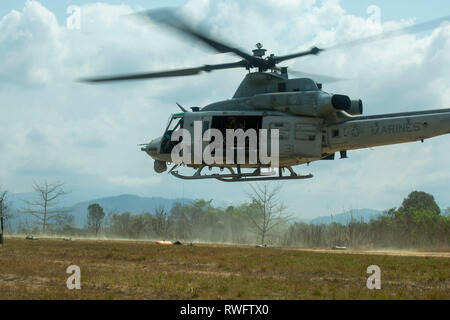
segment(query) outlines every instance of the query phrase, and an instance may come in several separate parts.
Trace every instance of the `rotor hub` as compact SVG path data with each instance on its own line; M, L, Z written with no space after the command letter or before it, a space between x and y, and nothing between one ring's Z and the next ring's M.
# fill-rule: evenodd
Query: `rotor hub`
M263 45L261 43L257 43L256 45L256 49L253 50L253 56L261 58L264 56L265 56L265 54L267 50L265 49L263 49Z

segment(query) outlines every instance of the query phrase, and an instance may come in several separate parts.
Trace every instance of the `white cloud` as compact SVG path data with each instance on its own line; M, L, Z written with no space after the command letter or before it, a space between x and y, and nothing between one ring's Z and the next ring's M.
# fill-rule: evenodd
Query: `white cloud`
M240 59L229 55L214 55L196 43L192 43L152 24L140 24L125 16L134 10L130 6L101 3L86 4L81 7L82 21L81 30L68 30L57 22L56 16L37 1L28 1L23 10L11 12L0 20L0 135L0 181L14 192L28 191L33 180L49 177L57 178L84 190L86 194L135 192L144 195L242 200L248 190L245 184L231 185L213 181L203 182L181 182L168 175L159 176L153 172L153 161L136 146L160 135L170 113L177 111L176 101L190 107L230 98L245 74L244 70L221 71L190 78L170 79L114 85L92 86L76 83L74 79L91 75L166 69L235 61ZM450 107L450 75L444 70L450 63L450 27L419 35L410 35L369 45L325 52L318 57L310 57L286 63L294 69L355 79L325 86L326 90L363 98L368 114ZM447 136L427 141L424 145L418 143L351 152L348 160L314 163L308 168L300 166L299 171L315 173L315 180L284 183L284 197L293 212L309 216L339 211L350 206L382 209L397 205L413 189L432 190L442 206L450 206L448 165L450 154ZM192 0L183 7L193 21L215 36L226 39L244 49L251 50L255 43L262 42L270 53L285 54L305 49L317 44L326 46L409 25L415 21L414 17L378 24L367 17L358 17L348 14L337 0L325 1L218 1Z

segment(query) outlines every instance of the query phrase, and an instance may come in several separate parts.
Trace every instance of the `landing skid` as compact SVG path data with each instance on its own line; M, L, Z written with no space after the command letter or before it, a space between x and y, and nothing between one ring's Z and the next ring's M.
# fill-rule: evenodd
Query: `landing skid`
M216 179L220 181L227 182L246 182L259 181L290 180L309 179L313 177L313 174L305 175L300 175L295 172L291 167L286 167L280 168L279 172L277 176L270 176L266 174L261 173L261 169L259 168L255 170L251 173L242 173L240 167L237 168L237 173L231 168L226 168L231 172L228 174L206 174L202 175L201 171L208 166L202 166L197 169L193 176L187 176L179 174L178 171L171 170L170 173L174 176L181 179L188 180ZM287 168L291 175L283 176L283 170Z

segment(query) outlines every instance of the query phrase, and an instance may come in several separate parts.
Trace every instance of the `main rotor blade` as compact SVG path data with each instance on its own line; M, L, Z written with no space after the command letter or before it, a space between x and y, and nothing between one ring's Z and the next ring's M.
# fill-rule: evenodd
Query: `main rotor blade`
M199 73L204 71L209 72L213 70L227 69L245 67L246 64L245 61L239 61L239 62L214 65L207 65L195 68L191 68L174 70L155 72L150 73L130 74L112 76L108 76L96 77L80 79L81 82L97 83L104 82L122 81L133 80L138 80L169 77L188 76L199 74Z
M283 61L284 61L300 57L310 55L318 55L324 49L320 49L316 47L314 47L310 49L310 50L292 54L281 56L277 56L269 58L270 60L271 58L273 62L274 60L274 64L277 64Z
M271 59L276 64L288 60L304 56L311 55L317 55L321 52L335 49L348 47L365 44L373 42L401 36L410 33L417 33L438 27L445 21L450 21L450 16L446 16L441 18L414 25L396 30L392 31L385 32L380 34L368 37L354 40L344 43L335 45L325 49L314 47L308 51L305 51L288 55L280 56L276 56Z
M444 17L422 23L399 29L382 33L377 35L367 37L354 40L344 43L335 45L323 50L330 50L360 45L392 38L398 37L403 35L417 33L428 30L438 27L445 21L450 21L450 16Z
M140 17L147 18L156 23L169 27L173 30L181 33L190 37L201 41L215 50L220 53L233 53L249 61L253 61L255 58L251 55L244 52L243 51L216 39L214 39L208 36L202 31L193 27L184 19L181 16L177 15L174 9L164 8L139 13L135 14Z

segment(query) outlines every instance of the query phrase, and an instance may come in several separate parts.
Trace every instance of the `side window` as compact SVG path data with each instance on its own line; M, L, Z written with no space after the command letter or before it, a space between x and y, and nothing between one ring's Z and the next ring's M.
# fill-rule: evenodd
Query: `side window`
M340 135L339 130L333 130L332 133L332 137L334 138L338 138Z
M289 138L289 132L290 128L289 123L281 122L271 122L269 127L271 128L269 129L277 129L279 130L279 134L280 140L288 140Z

